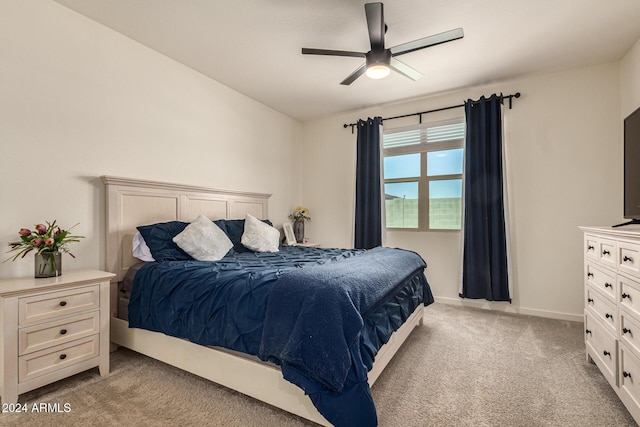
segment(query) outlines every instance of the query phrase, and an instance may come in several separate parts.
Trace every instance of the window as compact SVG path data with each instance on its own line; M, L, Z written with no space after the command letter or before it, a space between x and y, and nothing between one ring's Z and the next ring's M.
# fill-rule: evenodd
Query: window
M465 124L463 118L453 120L428 123L385 131L383 139L385 208L386 212L386 226L390 229L437 230L460 229L462 213L462 184Z

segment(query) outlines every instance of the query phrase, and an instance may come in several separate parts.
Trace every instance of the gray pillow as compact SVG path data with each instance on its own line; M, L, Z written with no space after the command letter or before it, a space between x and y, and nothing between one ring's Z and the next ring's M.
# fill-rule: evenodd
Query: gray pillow
M244 227L244 231L240 242L247 248L257 252L278 252L279 248L280 232L273 227L261 221L249 214L247 214L245 220Z
M202 261L216 261L222 259L233 246L231 241L224 232L212 221L203 215L199 215L193 222L186 226L184 230L172 239L181 249L195 259Z

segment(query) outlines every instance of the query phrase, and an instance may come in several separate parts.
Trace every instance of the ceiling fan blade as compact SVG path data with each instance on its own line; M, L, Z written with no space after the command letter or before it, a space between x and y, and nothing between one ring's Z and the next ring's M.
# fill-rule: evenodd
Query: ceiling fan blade
M397 56L432 46L459 39L464 37L463 29L461 28L452 30L427 37L410 42L398 45L390 49L392 56Z
M340 83L342 85L349 85L359 77L366 72L366 64L363 64Z
M394 70L415 81L424 76L418 71L404 63L394 58L391 58L390 67Z
M366 54L361 52L348 51L336 50L318 49L312 48L302 48L302 54L323 55L333 56L354 57L366 57Z
M365 10L371 47L371 50L375 51L384 50L384 32L385 26L383 14L383 3L367 3L365 6Z

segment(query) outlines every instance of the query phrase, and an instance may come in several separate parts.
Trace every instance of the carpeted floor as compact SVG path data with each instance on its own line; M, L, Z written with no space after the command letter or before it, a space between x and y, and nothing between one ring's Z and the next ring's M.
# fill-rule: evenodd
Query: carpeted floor
M424 325L415 330L373 388L380 426L635 426L635 423L595 365L586 363L581 323L554 320L438 304L426 308ZM61 413L3 413L0 417L0 425L7 426L246 426L303 426L308 422L250 398L126 349L120 349L111 355L111 376L103 380L94 369L20 396L20 401L31 411L34 403L59 404ZM70 411L64 412L66 403Z

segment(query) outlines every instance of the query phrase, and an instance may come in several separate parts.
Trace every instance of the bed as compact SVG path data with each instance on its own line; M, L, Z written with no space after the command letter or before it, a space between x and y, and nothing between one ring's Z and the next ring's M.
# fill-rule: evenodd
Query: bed
M126 347L205 378L322 425L376 425L376 416L370 388L413 329L422 323L424 306L434 301L422 270L426 266L420 257L408 251L379 248L369 251L329 248L283 247L276 253L232 250L222 260L214 262L174 259L170 261L141 263L132 256L133 238L138 226L148 224L188 224L201 214L215 221L221 228L237 226L242 218L268 219L268 194L241 192L103 176L106 191L107 269L115 274L111 292L111 339L114 345ZM189 328L203 323L209 318L218 318L217 325L234 325L232 333L243 331L237 339L223 327L205 326L194 332ZM319 311L318 303L309 297L309 289L330 295ZM198 285L181 285L184 295L176 293L185 271ZM247 307L233 299L235 290L253 305ZM250 285L238 285L237 271L250 279ZM168 312L177 312L176 320L166 320ZM378 287L365 287L372 280L378 280ZM207 311L194 309L195 305L207 307ZM223 287L225 277L232 286ZM331 358L322 352L330 348ZM205 294L212 294L205 304ZM242 286L252 291L243 293Z

